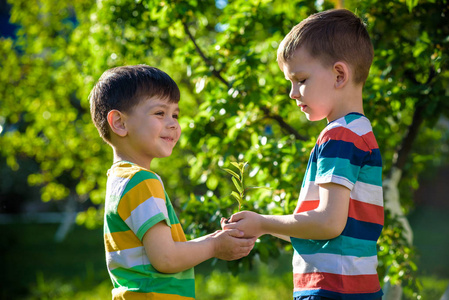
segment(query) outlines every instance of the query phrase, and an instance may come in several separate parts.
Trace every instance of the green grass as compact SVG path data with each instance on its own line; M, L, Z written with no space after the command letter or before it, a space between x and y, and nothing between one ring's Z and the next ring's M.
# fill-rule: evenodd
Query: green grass
M101 230L89 230L76 226L61 244L54 241L57 225L51 224L15 224L13 225L0 225L0 263L4 271L0 273L0 281L3 285L0 289L0 299L23 299L27 300L66 299L88 300L99 299L110 299L110 291L112 287L106 268ZM225 262L213 264L211 260L195 267L196 279L197 300L258 299L291 299L292 293L291 254L284 254L280 258L274 259L267 265L262 263L256 264L253 270L234 276L227 270ZM420 258L418 263L419 273L419 280L422 286L421 300L438 300L449 283L449 259L447 255L449 244L446 228L449 228L449 220L446 211L428 208L420 208L411 215L410 219L415 235L415 242ZM416 299L416 295L408 294L403 299Z
M101 230L90 231L77 226L66 238L61 244L54 241L54 235L57 229L57 225L51 224L15 224L13 225L0 225L0 263L6 272L0 272L0 281L3 286L0 290L0 299L28 299L32 291L48 283L63 289L64 283L70 283L71 289L75 291L83 289L90 289L108 278L104 256L104 250Z

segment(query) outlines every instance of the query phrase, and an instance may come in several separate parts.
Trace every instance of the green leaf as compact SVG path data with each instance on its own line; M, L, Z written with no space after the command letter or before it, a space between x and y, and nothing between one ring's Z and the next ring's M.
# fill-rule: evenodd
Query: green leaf
M237 192L233 191L231 193L232 197L233 195L235 199L240 203L242 200L241 196Z
M232 180L236 188L239 192L241 195L243 192L243 188L240 181L239 181L234 177L232 177Z
M413 8L417 6L418 4L418 0L406 0L407 5L410 13L411 11L412 13Z
M215 190L217 187L219 181L217 176L216 176L212 174L210 175L209 175L206 182L206 186L211 190Z
M240 173L242 171L241 167L241 163L233 162L230 163L233 165L238 169L239 169Z
M231 170L226 168L223 168L223 170L227 172L233 176L237 179L240 180L240 176L238 174Z

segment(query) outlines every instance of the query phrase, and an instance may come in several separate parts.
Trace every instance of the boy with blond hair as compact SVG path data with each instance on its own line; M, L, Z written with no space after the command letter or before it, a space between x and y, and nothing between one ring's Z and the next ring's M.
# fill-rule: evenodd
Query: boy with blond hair
M254 245L255 238L241 238L243 233L235 229L220 231L189 241L186 238L160 177L152 171L150 166L153 158L169 157L181 134L181 129L178 121L180 92L175 82L164 72L156 68L142 65L113 68L103 74L89 96L90 100L92 119L102 137L113 149L113 164L108 173L104 221L104 236L107 266L114 287L112 291L113 299L129 299L178 300L195 298L194 266L212 257L227 260L238 259L248 254Z
M291 242L294 249L293 264L294 300L345 299L381 299L382 293L377 273L377 242L383 227L382 164L380 152L369 120L364 116L362 92L373 58L373 47L367 31L361 19L348 10L340 9L326 11L312 15L295 26L280 44L277 55L279 66L285 77L291 84L290 96L310 121L326 119L328 123L319 136L311 153L301 189L297 206L293 214L280 216L264 215L246 211L234 214L226 225L222 220L222 228L243 230L248 237L258 237L264 234L271 234Z

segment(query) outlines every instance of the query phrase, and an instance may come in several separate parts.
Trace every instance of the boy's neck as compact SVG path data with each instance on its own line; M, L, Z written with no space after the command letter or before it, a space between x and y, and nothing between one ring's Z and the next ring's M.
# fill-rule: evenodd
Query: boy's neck
M116 163L124 161L132 163L144 168L150 170L151 160L150 161L142 159L139 159L138 157L121 152L113 146L113 163Z
M362 87L355 86L351 86L351 88L347 88L341 92L338 99L340 99L339 104L337 108L338 112L333 119L329 119L326 121L330 122L334 120L345 116L350 113L357 113L364 114L362 94Z

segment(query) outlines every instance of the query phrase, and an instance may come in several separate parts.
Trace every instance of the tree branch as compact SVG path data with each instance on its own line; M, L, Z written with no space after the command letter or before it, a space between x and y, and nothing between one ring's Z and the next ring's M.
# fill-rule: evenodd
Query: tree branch
M220 72L216 70L211 61L204 53L196 42L196 41L189 29L187 23L183 21L183 26L185 31L189 38L195 46L196 50L205 63L209 66L212 71L213 76L214 76L218 79L229 88L231 88L231 84L227 80L222 77ZM264 106L260 107L267 117L276 121L280 126L282 128L290 134L292 134L296 137L294 138L305 141L307 138L303 136L295 129L287 123L285 121L280 115L274 114L266 107Z
M208 66L212 68L212 74L216 77L229 88L231 87L228 81L223 78L220 73L215 68L209 58L205 55L196 42L187 25L184 21L183 24L186 34L187 34L194 45L198 53L202 58Z
M303 136L295 129L287 123L286 123L282 117L276 114L276 115L271 114L271 111L266 106L262 106L261 109L264 112L267 117L277 121L281 128L285 129L288 133L294 135L296 139L304 141L308 140L307 138Z
M407 161L412 148L413 143L417 136L419 131L419 129L425 118L425 102L416 101L412 122L409 127L406 135L396 153L396 156L393 162L393 166L403 171L403 169ZM420 85L421 83L417 81L412 72L407 70L404 74L408 79L416 85ZM433 66L429 70L429 77L424 85L428 85L437 75Z
M407 161L412 148L413 143L418 135L419 129L424 120L424 107L417 103L415 106L415 110L413 116L412 122L408 128L407 133L400 146L397 152L396 151L396 156L393 162L393 166L403 171L403 169Z

